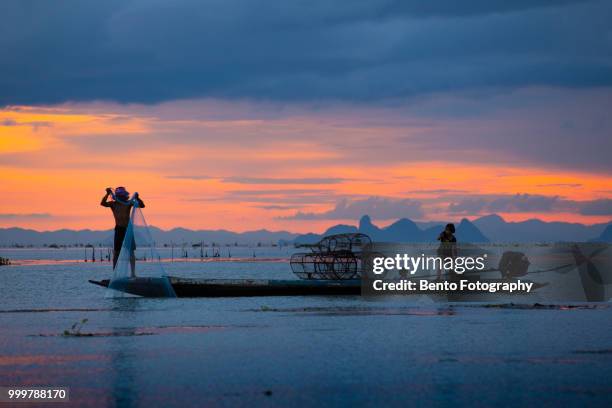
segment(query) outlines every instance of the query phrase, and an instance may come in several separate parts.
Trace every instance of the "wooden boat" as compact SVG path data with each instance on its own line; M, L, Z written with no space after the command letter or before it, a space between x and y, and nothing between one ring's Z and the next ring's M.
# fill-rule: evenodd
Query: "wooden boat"
M182 278L169 276L162 278L151 278L141 277L125 279L113 287L119 291L138 296L147 297L249 297L269 296L302 296L361 295L362 283L360 279L346 280L276 280L254 279L204 279ZM450 292L423 292L416 290L410 295L426 295L435 300L442 300L458 302L463 301L482 301L499 299L498 295L489 293L485 291L471 292L462 291ZM109 280L89 280L90 283L104 287L109 287ZM546 283L534 283L534 291L547 285ZM493 282L502 281L497 279L484 280L482 281ZM521 294L515 294L511 298L520 298Z
M168 280L177 297L250 297L257 296L309 296L332 295L359 295L361 291L361 280L271 280L259 279L255 280L249 279L193 279L168 276ZM148 297L168 297L160 280L167 278L144 278L138 277L127 279L120 290L133 295ZM105 287L109 287L109 280L88 280L93 284Z

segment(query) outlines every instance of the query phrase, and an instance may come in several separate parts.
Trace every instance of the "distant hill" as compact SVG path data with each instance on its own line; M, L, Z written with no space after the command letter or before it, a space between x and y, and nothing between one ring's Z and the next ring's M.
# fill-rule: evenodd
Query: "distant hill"
M572 241L589 241L603 233L609 223L603 224L585 225L577 223L557 222L547 222L535 219L518 222L507 222L498 215L494 214L479 218L473 221L475 226L494 242L549 242Z
M612 244L612 224L609 224L604 230L599 237L596 238L591 241L598 242L611 242Z
M347 233L354 233L358 231L357 227L348 225L340 224L339 225L333 226L326 230L323 235L329 235ZM315 235L317 234L312 234Z
M65 229L53 231L47 231L41 232L29 229L15 228L4 228L0 230L0 246L21 245L31 245L38 246L55 244L60 245L89 244L108 244L112 243L113 235L113 230L99 231L87 230L73 230Z
M498 215L494 214L479 218L471 222L464 218L456 226L456 236L459 242L552 242L575 241L581 242L594 241L612 242L612 223L586 225L577 223L557 222L547 222L535 219L518 222L507 222ZM346 232L359 232L367 234L374 240L380 242L434 242L439 234L444 228L447 222L422 222L416 223L408 219L403 218L384 228L374 225L370 217L366 215L360 219L358 227L345 225L336 225L321 235L313 234L297 236L296 243L311 243L316 242L326 234Z
M346 225L337 225L330 228L322 234L309 234L298 236L295 241L298 244L315 243L326 235L341 233L351 233L358 232L366 234L372 238L375 242L433 242L444 228L445 223L436 226L432 226L423 230L414 222L406 218L400 219L385 228L381 228L373 224L369 215L365 215L360 219L358 227ZM489 242L489 239L473 224L468 219L463 219L456 228L456 235L458 240L464 242Z
M193 230L182 228L175 228L167 231L154 227L150 227L153 239L159 244L205 243L232 244L253 244L288 243L295 242L299 244L314 243L326 235L345 233L363 232L377 242L434 242L447 222L432 222L416 223L406 218L400 219L386 227L382 228L375 225L369 216L365 215L359 221L358 226L339 224L331 227L322 234L312 233L301 235L285 231L277 231L259 230L240 233L224 230ZM472 222L463 218L456 226L456 237L461 242L549 242L572 241L595 241L612 242L612 223L588 225L562 222L546 222L535 219L518 222L506 222L501 216L493 214L479 218ZM41 246L54 244L61 245L90 244L112 246L113 230L71 230L67 229L41 232L29 229L17 228L0 228L0 246L23 245Z
M294 240L294 244L299 245L312 244L316 243L323 237L329 235L341 234L346 233L353 233L358 232L357 227L343 224L339 224L328 228L323 234L310 233L298 235Z
M482 233L478 227L468 220L464 218L460 222L458 226L456 226L456 237L459 242L476 242L480 243L485 242L490 242L490 239Z
M193 230L182 228L177 228L166 231L152 226L150 228L152 237L160 245L167 244L196 243L202 241L206 243L231 244L236 242L240 244L256 244L260 242L264 244L283 242L292 242L298 235L284 231L273 231L261 230L239 233L223 230ZM65 229L54 231L39 232L34 230L18 228L1 228L0 233L0 246L23 245L41 246L54 244L61 245L89 244L98 245L112 245L114 234L113 230L103 230L99 231L89 230L71 230Z

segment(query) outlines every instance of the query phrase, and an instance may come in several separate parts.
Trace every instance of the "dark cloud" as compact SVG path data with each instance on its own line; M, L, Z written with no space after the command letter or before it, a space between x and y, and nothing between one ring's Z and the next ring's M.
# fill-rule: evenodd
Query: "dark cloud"
M611 85L609 22L612 18L612 7L608 1L508 1L402 0L281 2L248 0L209 1L179 0L171 2L137 0L79 1L35 1L7 0L0 3L0 46L5 57L0 62L0 104L36 104L91 100L152 103L165 100L201 97L283 100L336 100L367 101L437 92L496 87L511 88L538 85L584 87Z
M251 207L258 208L268 210L292 210L302 207L298 205L255 205Z
M337 184L347 180L342 178L272 178L250 177L229 177L223 178L223 182L227 183L246 184L290 184L292 185L297 184Z
M170 175L165 178L174 179L199 180L221 179L220 180L225 183L240 184L249 184L258 185L262 184L269 185L289 185L302 184L306 185L315 184L338 184L348 180L343 178L280 178L258 177L244 177L240 176L226 177L217 177L202 175Z
M582 187L582 184L578 183L549 183L547 184L540 184L536 186L539 187L558 187L577 188Z
M612 199L599 199L595 200L584 202L580 205L580 213L584 215L605 216L612 215Z
M199 197L186 199L186 201L200 202L213 201L239 202L242 203L261 203L262 206L282 206L288 208L300 208L306 205L328 204L336 202L338 198L334 191L322 189L311 189L290 188L286 189L272 189L250 190L232 190L225 192L221 195L212 197Z
M409 218L419 219L423 217L424 213L422 208L422 204L418 201L407 199L395 199L379 197L370 197L363 200L354 200L344 199L338 202L333 209L322 213L315 213L297 212L295 215L279 218L287 220L329 220L358 219L365 214L367 214L378 219Z
M15 219L45 219L53 217L51 214L47 213L26 213L22 214L18 213L0 213L0 219L6 220Z
M48 127L52 126L52 123L47 121L37 121L19 122L11 118L8 118L4 119L0 119L0 126L10 127L17 126L29 126L36 129L36 128L41 127Z
M337 201L338 197L333 191L316 189L311 190L303 189L284 189L282 190L259 190L255 191L241 190L228 191L224 196L225 201L257 203L261 203L265 205L290 205L296 207L301 207L308 205L329 204Z
M422 189L420 190L416 190L408 191L404 194L442 194L440 195L449 194L466 193L470 192L468 190L452 189Z
M272 196L276 196L280 195L284 196L307 195L322 195L324 194L333 195L335 191L323 189L301 189L292 188L288 189L276 189L254 190L231 190L226 193L232 196L249 197Z
M513 195L477 195L463 198L451 203L448 208L450 213L470 215L477 215L495 213L523 213L538 212L542 213L555 212L561 212L578 213L584 215L601 216L612 215L612 199L606 199L587 200L581 201L564 199L558 196L551 196L527 194L517 194Z
M215 179L215 177L208 176L202 175L170 175L165 177L171 179L186 180L206 180Z
M466 197L459 201L449 204L449 213L466 214L474 214L504 212L548 212L553 211L555 206L559 203L560 199L556 196L533 195L527 194L518 194L514 195L478 196Z

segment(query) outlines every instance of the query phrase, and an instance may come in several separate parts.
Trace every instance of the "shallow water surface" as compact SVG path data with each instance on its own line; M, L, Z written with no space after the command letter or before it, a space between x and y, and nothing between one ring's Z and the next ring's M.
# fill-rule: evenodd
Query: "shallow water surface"
M105 290L90 284L86 280L107 278L111 272L108 263L42 263L0 267L0 386L69 386L71 402L80 406L311 406L387 405L400 406L417 403L439 406L526 406L538 404L572 406L610 406L612 399L612 311L608 303L574 308L489 307L485 305L436 303L427 298L404 298L382 301L365 300L360 297L306 297L186 299L105 298ZM214 278L294 278L285 262L177 262L164 264L169 275ZM80 329L71 326L86 319Z

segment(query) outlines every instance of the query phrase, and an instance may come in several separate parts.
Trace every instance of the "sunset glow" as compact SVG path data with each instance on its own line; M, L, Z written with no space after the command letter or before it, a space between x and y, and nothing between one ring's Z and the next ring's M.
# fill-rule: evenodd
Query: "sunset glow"
M336 222L355 224L357 219L336 214L325 216L341 202L354 202L375 197L386 200L412 200L420 205L418 214L404 214L410 219L445 221L491 214L487 207L470 210L456 204L520 195L546 197L555 202L546 208L499 208L496 212L509 221L533 218L587 223L608 222L610 214L592 214L579 210L582 202L612 198L612 176L596 169L564 168L548 160L521 159L514 150L472 143L460 148L443 140L463 131L466 120L449 117L436 119L413 116L410 109L331 106L323 111L304 106L272 116L254 112L255 104L202 100L149 106L106 104L65 104L53 107L8 107L0 111L0 181L4 198L0 206L0 227L18 226L40 230L71 228L105 229L113 226L109 212L97 204L107 186L125 185L130 191L138 191L146 202L151 224L167 229L179 226L200 229L227 229L241 231L264 228L300 232L323 230ZM496 122L500 127L510 114L517 116L515 123L536 135L542 123L520 111L493 113L484 120L468 123L473 132L485 136ZM375 207L372 215L382 226L401 216L377 216Z

